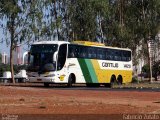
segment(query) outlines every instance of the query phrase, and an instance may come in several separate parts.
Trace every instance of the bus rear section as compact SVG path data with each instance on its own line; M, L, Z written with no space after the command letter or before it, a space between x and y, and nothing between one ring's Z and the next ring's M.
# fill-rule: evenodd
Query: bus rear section
M69 67L69 71L71 71L75 74L76 78L76 83L85 83L89 86L98 86L100 85L111 86L114 84L120 84L127 83L131 82L132 78L132 63L131 50L129 49L118 48L102 46L92 45L71 44L70 45L69 43L68 52L68 62L73 64L73 65Z

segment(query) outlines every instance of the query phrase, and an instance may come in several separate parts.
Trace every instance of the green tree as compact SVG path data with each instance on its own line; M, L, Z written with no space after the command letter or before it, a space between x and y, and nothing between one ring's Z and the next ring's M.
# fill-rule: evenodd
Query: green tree
M107 10L108 6L108 2L104 0L99 1L95 0L72 0L74 1L70 2L69 8L70 22L71 28L72 40L78 39L80 40L84 40L97 41L98 38L103 39L104 39L103 33L103 29L102 27L103 21L107 12L108 12Z
M142 42L140 43L143 43L143 50L146 50L143 52L147 54L146 55L148 59L148 63L150 68L151 68L151 62L149 48L149 44L151 41L156 42L155 40L155 36L158 34L160 26L159 20L160 18L160 1L158 0L151 0L153 1L147 0L140 0L142 1L137 0L136 1L132 1L135 8L135 12L133 14L135 18L136 16L137 21L135 21L136 26L135 27L136 33L135 31L135 36L138 36L138 40ZM151 79L151 74L150 76L150 81Z
M26 1L22 0L0 0L0 18L2 22L1 23L1 27L2 25L5 32L7 37L9 37L5 39L10 41L10 65L12 80L13 83L15 83L14 76L13 59L13 51L17 45L23 41L25 41L28 37L29 32L27 28L31 23L32 22L28 20L30 14L32 14L33 10L31 10L35 7L30 7L34 5L33 4L31 1L27 0Z
M51 0L46 2L45 3L45 11L48 11L44 13L45 17L47 18L47 22L45 26L47 26L43 29L47 28L48 28L49 31L48 32L49 34L47 35L51 36L52 39L58 38L56 39L61 40L63 39L62 31L63 27L62 27L64 23L62 21L63 17L63 13L65 12L64 4L65 0ZM47 29L46 30L47 33Z

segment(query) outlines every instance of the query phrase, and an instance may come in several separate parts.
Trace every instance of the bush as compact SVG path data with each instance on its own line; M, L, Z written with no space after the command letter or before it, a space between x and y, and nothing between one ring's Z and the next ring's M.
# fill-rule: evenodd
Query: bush
M149 65L147 64L142 67L142 72L145 73L149 74L150 70Z
M3 72L8 71L10 71L10 66L8 64L4 64L0 63L0 77L4 76L3 75Z
M133 77L131 83L138 83L138 78L137 77Z
M157 80L157 76L160 75L160 61L155 63L154 64L152 67L152 77L156 78L154 79ZM145 76L143 77L149 77L150 73L150 69L148 64L147 64L142 67L142 71Z

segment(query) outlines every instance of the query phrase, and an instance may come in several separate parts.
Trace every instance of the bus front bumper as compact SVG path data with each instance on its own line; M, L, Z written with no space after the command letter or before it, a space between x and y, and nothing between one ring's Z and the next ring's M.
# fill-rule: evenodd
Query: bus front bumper
M55 83L55 78L53 77L29 77L29 82L33 83L31 82L38 83L46 83L44 82L51 83Z

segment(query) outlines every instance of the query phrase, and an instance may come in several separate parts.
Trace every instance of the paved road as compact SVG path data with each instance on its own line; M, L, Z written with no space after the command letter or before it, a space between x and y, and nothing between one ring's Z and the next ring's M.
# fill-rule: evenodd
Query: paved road
M86 87L86 86L82 84L83 85L74 85L73 87L69 88L65 85L54 84L49 87L44 87L44 85L42 84L33 84L35 83L31 84L21 83L19 85L19 83L14 85L12 84L5 84L7 86L11 86L26 87L37 88L37 89L41 88L42 89L48 89L63 90L87 90L102 91L134 91L145 92L149 91L147 92L160 92L160 87L156 88L148 87L150 88L143 87L145 88L139 87L122 87L112 88L108 88L103 86L99 87ZM0 85L4 85L4 84L0 84Z

